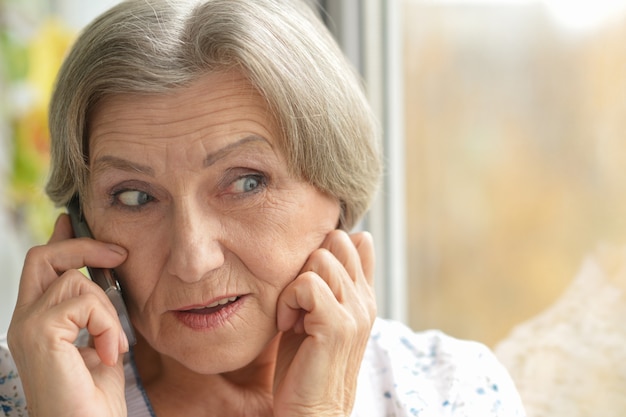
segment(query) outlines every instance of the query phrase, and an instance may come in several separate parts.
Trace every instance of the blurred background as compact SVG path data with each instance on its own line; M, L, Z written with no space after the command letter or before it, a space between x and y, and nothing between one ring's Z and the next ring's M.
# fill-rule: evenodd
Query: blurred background
M410 321L417 328L439 327L457 336L480 340L492 346L507 335L515 324L526 320L549 307L572 281L586 255L602 244L621 245L626 240L626 1L521 1L442 1L405 0L404 7L405 112L408 286Z
M402 13L402 30L405 169L406 292L407 320L414 329L439 328L457 337L475 339L494 347L513 327L549 307L569 285L586 255L603 242L622 244L626 237L626 180L626 42L626 1L502 0L397 0ZM0 333L6 329L15 298L22 261L28 246L45 242L57 213L41 192L46 177L48 149L46 108L54 77L68 46L85 23L117 1L43 0L0 0L0 271Z
M0 333L6 332L17 293L19 277L24 257L28 247L46 242L58 212L48 201L43 192L48 165L49 143L47 127L47 106L56 74L68 47L80 29L98 14L117 2L113 0L84 1L78 0L0 0Z

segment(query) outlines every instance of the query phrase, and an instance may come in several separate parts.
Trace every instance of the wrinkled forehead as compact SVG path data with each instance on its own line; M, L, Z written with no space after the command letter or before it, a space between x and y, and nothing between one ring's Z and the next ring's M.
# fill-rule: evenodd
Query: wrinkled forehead
M275 115L271 112L267 101L245 76L236 71L210 73L202 76L188 85L171 89L161 93L134 93L112 94L100 100L90 113L86 141L86 155L89 159L90 151L96 141L112 137L120 138L125 136L132 139L163 138L165 133L173 137L194 134L201 136L209 131L213 134L215 130L228 134L228 129L244 129L247 125L252 130L266 138L278 148L282 148L282 136Z

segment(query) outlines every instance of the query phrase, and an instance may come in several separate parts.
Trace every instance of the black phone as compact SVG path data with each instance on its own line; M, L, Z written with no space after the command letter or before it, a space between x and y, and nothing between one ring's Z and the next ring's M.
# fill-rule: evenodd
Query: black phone
M130 347L136 343L136 339L123 298L120 285L116 277L115 271L111 269L97 268L87 266L87 270L92 281L102 288L117 311L118 317L128 340ZM75 237L86 237L93 238L90 230L82 214L80 203L78 196L74 196L67 205L67 209L70 217Z

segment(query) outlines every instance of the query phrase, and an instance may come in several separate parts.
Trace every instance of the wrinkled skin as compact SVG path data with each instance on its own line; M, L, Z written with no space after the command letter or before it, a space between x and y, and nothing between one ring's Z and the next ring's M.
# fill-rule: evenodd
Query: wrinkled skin
M336 229L340 212L340 202L291 174L279 146L280 134L263 100L240 74L233 72L210 74L188 87L163 96L112 96L99 105L90 122L90 176L87 195L83 196L85 215L96 239L74 239L67 215L60 216L49 243L32 249L25 260L18 301L9 332L9 342L19 369L32 416L125 416L124 385L121 357L128 347L113 307L102 291L76 270L86 265L116 269L123 287L130 316L139 338L135 351L138 369L157 415L341 416L349 416L354 401L359 367L375 315L373 288L374 251L371 236L366 233L349 234ZM72 343L82 327L94 337L91 347L77 350ZM216 302L227 303L218 313L198 313Z

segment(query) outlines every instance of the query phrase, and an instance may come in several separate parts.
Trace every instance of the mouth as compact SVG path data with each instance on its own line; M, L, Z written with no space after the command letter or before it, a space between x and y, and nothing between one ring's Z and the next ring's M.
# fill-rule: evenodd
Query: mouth
M242 297L238 296L234 296L221 299L205 306L187 308L177 311L191 314L199 314L203 315L215 313L238 301Z
M245 297L241 296L228 296L204 305L196 305L185 307L181 309L173 311L174 316L185 326L193 330L210 330L218 328L228 321L243 304Z

